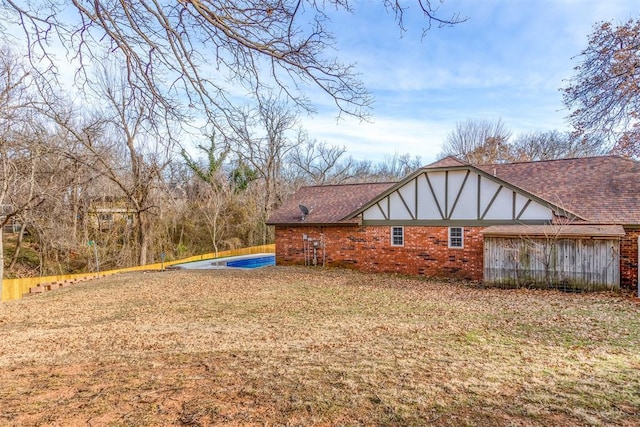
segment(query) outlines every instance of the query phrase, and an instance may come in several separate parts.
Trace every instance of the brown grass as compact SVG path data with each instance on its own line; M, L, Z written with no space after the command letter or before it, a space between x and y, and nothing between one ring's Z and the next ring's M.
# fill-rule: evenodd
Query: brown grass
M431 282L415 278L362 274L350 271L275 267L251 271L182 271L115 276L0 305L0 425L255 425L637 425L640 418L640 305L618 294L565 294L547 291L482 289L468 285Z

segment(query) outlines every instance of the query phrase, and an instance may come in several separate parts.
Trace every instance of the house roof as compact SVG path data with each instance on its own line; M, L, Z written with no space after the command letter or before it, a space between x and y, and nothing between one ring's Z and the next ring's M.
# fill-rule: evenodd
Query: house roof
M640 162L635 161L616 156L596 157L485 165L478 168L535 195L555 205L576 213L590 223L635 225L640 223Z
M464 166L468 166L468 164L457 158L453 156L448 156L444 158L432 163L425 166L422 168L434 168L449 167Z
M308 186L300 188L295 194L287 199L280 208L275 211L267 221L268 225L297 225L334 224L351 224L358 223L357 219L348 220L344 219L351 213L395 184L391 182L385 183L368 183L333 185ZM299 204L308 208L309 214L303 219Z
M555 224L551 225L499 225L487 227L480 232L485 236L516 237L528 236L529 237L536 237L541 236L553 238L570 237L598 237L602 238L613 237L625 237L625 231L621 225L584 225L562 224Z
M616 156L595 157L472 166L453 157L447 157L422 168L400 182L330 185L303 187L285 202L266 222L271 225L353 224L360 222L356 215L377 200L384 197L406 181L428 169L474 169L491 176L582 219L581 224L607 224L640 225L640 162ZM303 221L299 205L305 205L310 211Z

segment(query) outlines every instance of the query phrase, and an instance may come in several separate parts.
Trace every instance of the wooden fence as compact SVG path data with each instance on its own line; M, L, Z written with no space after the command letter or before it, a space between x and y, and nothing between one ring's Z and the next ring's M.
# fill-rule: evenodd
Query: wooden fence
M584 238L562 239L493 237L492 237L484 236L484 283L491 285L514 287L534 287L565 288L569 290L591 290L620 289L620 246L619 239L596 239Z
M219 252L217 253L209 253L163 263L158 263L99 272L35 277L2 280L2 302L19 299L25 294L29 292L30 288L46 284L57 283L68 283L112 275L117 273L139 271L160 270L172 265L211 259L254 254L263 253L275 253L275 244L269 244Z

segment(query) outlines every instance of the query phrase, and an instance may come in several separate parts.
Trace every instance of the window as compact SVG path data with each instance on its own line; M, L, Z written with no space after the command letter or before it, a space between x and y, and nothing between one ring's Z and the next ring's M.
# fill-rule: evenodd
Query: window
M403 227L391 227L391 245L394 246L403 246L404 244L404 231Z
M462 227L449 227L449 248L462 248L464 247L463 243L464 233Z

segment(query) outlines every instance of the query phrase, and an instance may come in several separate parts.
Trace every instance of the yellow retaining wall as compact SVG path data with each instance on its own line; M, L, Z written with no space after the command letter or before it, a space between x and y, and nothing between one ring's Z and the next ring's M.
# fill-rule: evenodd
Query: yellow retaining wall
M4 279L2 282L2 302L22 298L23 294L28 293L29 288L48 283L90 279L114 274L124 272L156 270L163 269L163 263L156 263L147 265L104 271L99 273L85 273L36 277L12 279ZM275 244L264 245L225 251L194 256L179 260L165 262L164 267L182 263L235 256L263 253L275 253Z

